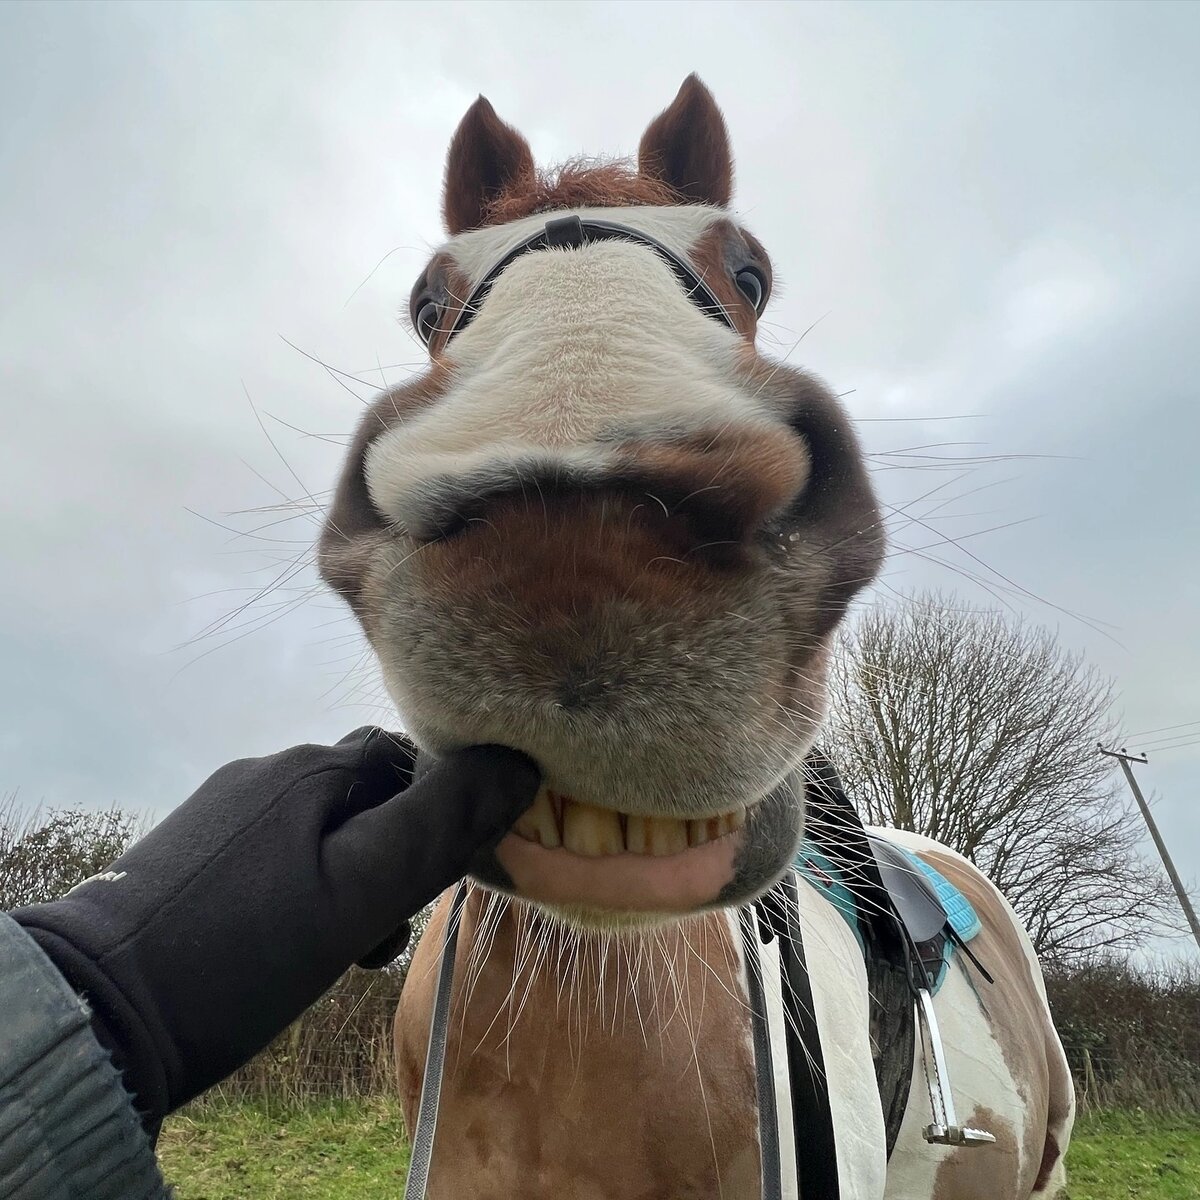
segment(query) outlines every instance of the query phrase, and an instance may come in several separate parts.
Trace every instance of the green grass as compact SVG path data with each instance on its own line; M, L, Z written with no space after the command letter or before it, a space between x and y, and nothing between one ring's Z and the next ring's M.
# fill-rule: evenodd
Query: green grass
M206 1102L184 1110L166 1122L157 1148L166 1180L175 1186L178 1200L358 1200L400 1196L406 1178L409 1155L398 1103L382 1100L356 1102L325 1102L297 1108L257 1103Z
M176 1187L179 1200L354 1200L400 1195L409 1159L398 1104L387 1099L357 1102L331 1102L292 1108L255 1103L207 1103L187 1109L166 1123L158 1148L165 1175ZM1200 1115L1190 1118L1149 1117L1134 1113L1094 1114L1080 1120L1067 1157L1071 1200L1196 1200L1200 1195Z
M1200 1115L1175 1118L1119 1112L1091 1114L1079 1122L1067 1156L1069 1197L1074 1200L1196 1200L1200 1195Z

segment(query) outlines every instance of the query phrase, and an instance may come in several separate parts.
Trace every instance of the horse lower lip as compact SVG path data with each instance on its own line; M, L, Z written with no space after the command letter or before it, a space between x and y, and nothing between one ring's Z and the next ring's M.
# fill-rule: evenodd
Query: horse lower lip
M538 903L569 908L580 906L623 913L690 913L713 903L735 876L735 860L745 832L739 829L732 834L670 856L655 857L627 852L601 857L583 856L561 848L549 849L510 833L497 847L496 856L519 896Z
M586 857L608 857L624 854L659 858L673 856L731 835L745 823L746 809L741 807L713 816L689 819L621 813L564 797L543 786L530 809L516 822L513 831L518 837L548 849L560 849Z

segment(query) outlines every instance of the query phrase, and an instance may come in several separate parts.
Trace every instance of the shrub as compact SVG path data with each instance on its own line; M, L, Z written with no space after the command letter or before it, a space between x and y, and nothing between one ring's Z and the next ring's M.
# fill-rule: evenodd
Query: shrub
M1070 969L1048 968L1046 980L1050 1005L1075 1078L1077 1093L1083 1108L1138 1108L1158 1112L1200 1111L1200 969L1180 965L1140 971L1124 960L1107 956Z
M24 809L13 794L0 804L0 911L58 898L85 879L104 870L144 832L145 820L114 806L100 812L77 809Z

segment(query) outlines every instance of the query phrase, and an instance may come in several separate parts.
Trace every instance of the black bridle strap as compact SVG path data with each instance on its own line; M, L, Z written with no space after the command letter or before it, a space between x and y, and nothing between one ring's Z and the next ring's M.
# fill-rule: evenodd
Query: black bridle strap
M446 928L435 994L428 1047L417 1120L413 1136L409 1170L404 1193L405 1200L423 1200L426 1194L433 1149L444 1069L449 1011L461 914L467 891L466 880L460 882L454 895Z
M803 1200L839 1200L840 1191L834 1130L827 1077L802 935L795 873L789 871L777 886L776 904L766 901L778 923L780 967L785 1015L785 1033L792 1098L792 1113L800 1194Z
M704 313L720 321L737 333L737 327L728 311L691 264L657 240L631 227L601 220L585 219L573 215L547 221L544 227L511 249L492 266L472 291L450 327L444 345L471 322L499 277L517 258L529 253L554 248L574 249L606 240L619 240L646 246L655 251L672 270L690 300L697 304Z
M781 1200L782 1178L772 1055L756 936L758 928L772 930L778 938L798 1180L802 1200L839 1200L840 1195L833 1124L824 1061L803 948L795 876L790 873L765 897L739 912L752 1025L761 1156L763 1200ZM423 1200L426 1194L444 1072L448 1021L459 928L468 885L463 880L455 892L447 924L434 999L426 1064L404 1200Z
M754 906L741 908L738 915L742 938L747 990L751 1013L753 1049L754 1053L762 1184L762 1200L782 1200L782 1174L772 1052L757 940L757 925Z

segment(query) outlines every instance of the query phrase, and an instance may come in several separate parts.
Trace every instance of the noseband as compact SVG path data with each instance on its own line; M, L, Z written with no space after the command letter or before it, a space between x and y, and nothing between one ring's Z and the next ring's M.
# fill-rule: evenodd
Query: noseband
M448 331L443 347L475 317L499 276L518 258L530 252L548 249L576 249L603 241L616 240L645 246L653 250L672 270L688 298L706 315L718 320L736 333L738 329L728 311L689 262L652 237L628 226L600 220L584 220L575 215L548 220L543 228L511 249L491 267L470 294Z

